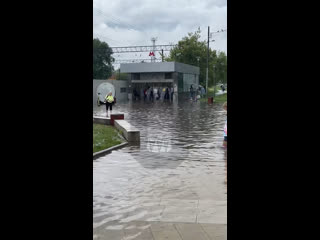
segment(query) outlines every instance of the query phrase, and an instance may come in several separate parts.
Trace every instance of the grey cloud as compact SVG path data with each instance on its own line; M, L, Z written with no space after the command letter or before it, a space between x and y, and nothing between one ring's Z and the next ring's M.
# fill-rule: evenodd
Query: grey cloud
M206 38L207 25L212 32L227 27L227 15L226 10L227 0L164 0L160 1L150 0L114 0L106 2L105 0L94 0L96 7L102 11L104 16L94 12L94 34L111 34L114 40L124 39L132 45L145 44L150 42L151 35L159 37L159 43L176 42L188 34L186 33L196 31L200 25L202 38ZM225 49L222 45L226 45L226 34L223 34L216 38L216 46L221 46ZM100 26L101 23L107 24L107 27ZM136 31L128 31L128 29L133 29Z
M191 4L184 4L184 1L170 1L172 0L163 1L167 4L161 4L157 1L143 0L136 1L128 0L118 0L113 9L107 9L111 18L108 20L109 26L116 26L126 28L132 28L141 31L146 31L154 29L172 31L176 28L178 24L182 24L188 27L192 27L208 21L210 17L207 11L216 6L215 3L220 5L226 0L202 1L188 1L193 3ZM206 3L211 6L204 8L201 6ZM121 19L121 24L117 23L117 19ZM114 16L116 19L112 19Z
M227 6L227 0L207 0L206 2L206 6L209 7L215 6L216 7L223 7Z
M211 17L201 14L200 12L188 10L189 11L184 11L180 10L176 11L172 10L164 10L160 11L146 11L138 14L138 13L131 12L130 16L128 15L122 18L123 26L125 28L131 27L137 30L142 31L146 31L154 29L169 31L173 31L179 24L185 25L187 27L198 26L204 22L208 22Z

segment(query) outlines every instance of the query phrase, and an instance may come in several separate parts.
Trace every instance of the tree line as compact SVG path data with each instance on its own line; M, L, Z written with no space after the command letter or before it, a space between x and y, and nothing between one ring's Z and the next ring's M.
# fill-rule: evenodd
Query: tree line
M165 61L174 61L192 65L200 67L199 83L205 87L206 79L207 57L207 41L199 41L201 32L199 28L196 32L187 34L189 35L185 37L170 51L169 56L165 57ZM221 52L217 53L217 51L209 49L208 68L208 87L213 86L214 81L217 83L227 83L227 57L225 53Z
M111 76L114 69L112 65L113 61L114 63L114 59L112 56L113 53L112 50L106 42L103 42L98 39L93 39L93 79L106 79L110 77Z

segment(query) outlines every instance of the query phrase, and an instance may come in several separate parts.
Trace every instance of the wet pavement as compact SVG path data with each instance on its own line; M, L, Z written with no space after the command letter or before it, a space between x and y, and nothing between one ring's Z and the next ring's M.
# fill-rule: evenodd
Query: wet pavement
M94 239L196 239L189 237L197 235L199 239L226 239L227 207L226 162L226 149L222 148L223 134L223 128L226 118L226 113L222 108L222 104L210 105L206 103L183 101L178 103L162 102L146 102L116 103L113 112L121 112L125 114L125 119L140 130L141 141L139 146L130 145L93 161L93 221ZM94 116L105 116L105 106L94 107Z
M225 91L219 90L216 92L217 97L219 95L226 94L227 93L226 89Z

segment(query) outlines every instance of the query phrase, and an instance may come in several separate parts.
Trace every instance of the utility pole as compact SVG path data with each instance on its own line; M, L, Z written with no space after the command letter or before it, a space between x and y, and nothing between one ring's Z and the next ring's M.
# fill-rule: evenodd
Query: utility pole
M206 94L208 98L208 68L209 52L209 36L210 28L208 25L208 35L207 50L207 61L206 76Z
M155 41L158 39L154 37L152 39L151 37L152 44L153 42L152 48L153 46L152 50L153 54L151 57L151 62L155 62L155 54L154 56L155 48Z

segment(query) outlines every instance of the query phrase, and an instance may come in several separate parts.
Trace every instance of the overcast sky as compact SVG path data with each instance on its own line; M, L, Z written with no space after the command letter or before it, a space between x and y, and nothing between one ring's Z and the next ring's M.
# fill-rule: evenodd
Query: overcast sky
M157 37L156 45L161 44L175 44L190 32L195 32L200 26L201 32L201 40L206 40L207 36L208 26L210 26L210 32L215 32L222 29L227 29L227 0L93 0L93 36L108 43L110 47L131 46L152 46L151 37ZM210 42L210 48L220 51L227 52L227 32L213 34L213 38L216 42ZM150 58L147 52L141 53L115 54L112 56L116 59ZM161 57L156 54L156 57Z

